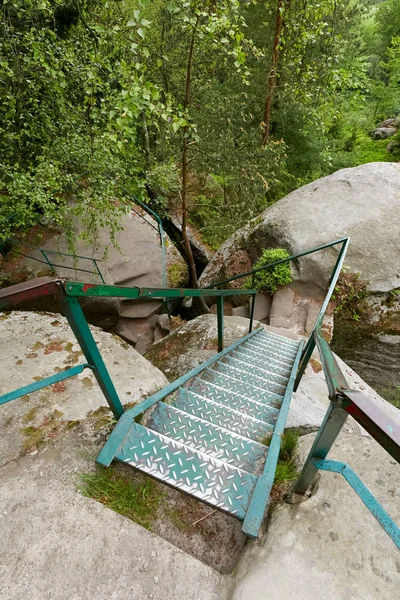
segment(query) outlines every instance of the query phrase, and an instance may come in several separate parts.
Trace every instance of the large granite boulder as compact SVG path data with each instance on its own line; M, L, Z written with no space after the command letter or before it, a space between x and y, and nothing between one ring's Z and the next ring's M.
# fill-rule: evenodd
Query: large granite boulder
M205 314L186 323L150 347L145 354L146 358L156 366L172 381L183 375L217 353L218 347L217 317L213 314ZM224 316L224 347L227 347L247 334L249 329L249 319L237 316ZM254 329L260 326L259 321L254 321Z
M400 244L399 225L400 203L400 165L396 163L371 163L362 166L341 170L294 191L271 206L228 239L217 252L201 276L201 284L204 286L237 272L227 272L226 266L235 253L246 253L252 263L259 257L263 249L271 247L284 247L294 254L344 237L351 237L351 244L346 259L346 264L353 272L359 272L363 280L367 281L369 290L375 292L387 292L400 286ZM325 251L302 258L293 268L293 277L310 291L324 290L338 252L337 248Z
M369 296L366 300L366 310L349 315L340 311L330 315L331 323L329 327L331 336L333 323L333 344L335 351L367 381L381 392L390 385L394 391L400 384L399 364L400 350L400 243L399 215L400 211L400 163L373 163L342 170L307 185L287 195L239 230L222 245L200 278L202 287L243 271L241 265L255 262L266 247L283 247L293 254L348 236L352 240L344 263L349 273L357 273ZM327 288L329 277L338 255L338 248L331 248L302 258L292 263L294 302L289 320L298 319L291 328L298 332L309 332ZM271 314L282 322L277 294L273 299ZM232 260L233 256L241 256L240 264Z
M156 221L149 215L139 209L126 212L121 219L120 230L115 233L115 244L111 243L109 229L100 228L95 246L80 239L81 225L77 220L74 225L76 259L50 253L54 251L69 253L68 240L65 232L49 228L45 229L42 238L34 244L49 252L49 257L59 266L56 270L58 276L87 283L102 283L92 261L79 257L100 258L99 268L106 283L123 286L164 287L162 268L163 264L160 240ZM82 306L88 321L108 331L112 329L140 351L144 351L154 340L154 333L157 323L157 313L163 310L161 300L147 299L136 301L125 299L92 297L83 299ZM14 259L7 255L6 261L0 257L0 280L8 278L9 284L52 273L43 263L43 256L38 248L28 249L23 246L25 257ZM164 233L167 286L180 287L188 282L188 271L186 263L177 249L168 236ZM55 311L59 310L57 302L52 298L44 298L28 305L24 304L22 309Z

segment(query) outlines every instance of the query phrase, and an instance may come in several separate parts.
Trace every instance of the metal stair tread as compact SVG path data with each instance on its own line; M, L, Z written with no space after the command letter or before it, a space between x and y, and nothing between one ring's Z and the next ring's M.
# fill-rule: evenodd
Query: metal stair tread
M269 391L275 391L280 390L276 393L282 392L283 396L286 386L274 381L270 378L257 376L253 374L219 361L213 365L212 364L211 369L216 368L217 371L226 374L231 374L235 379L243 382L244 383L251 383L262 389L262 386Z
M255 346L251 346L247 341L237 348L241 348L247 352L251 353L258 358L262 357L268 360L278 360L289 368L291 368L294 359L286 355L284 355L273 349L270 349L267 353L266 351Z
M282 374L276 372L272 369L266 369L237 358L227 354L222 358L220 362L234 366L236 365L238 369L242 369L247 371L256 375L258 374L261 378L265 375L268 380L276 378L276 383L280 383L284 386L289 381L289 376L280 375Z
M223 404L231 408L237 409L241 412L249 411L249 415L264 421L261 415L266 416L269 414L277 414L279 411L280 402L275 401L275 403L271 402L270 404L264 403L229 390L223 388L212 383L196 377L186 389L218 403ZM243 410L237 407L243 407Z
M241 350L242 349L238 348L231 351L227 356L231 356L250 365L258 366L267 370L271 369L278 374L288 378L290 377L290 370L289 366L286 367L280 363L275 359L268 358L268 362L263 359L261 355L257 358L251 354L248 354L245 349Z
M300 341L298 340L294 340L290 338L280 335L270 331L263 330L262 329L257 337L260 337L264 339L270 339L279 341L291 346L298 348Z
M257 419L237 410L229 408L227 406L206 398L196 393L181 387L174 401L174 406L181 409L190 414L200 417L205 420L249 438L258 441L273 432L274 425L269 422Z
M198 417L174 406L169 405L161 401L157 405L147 425L151 429L189 446L199 451L250 472L258 474L268 451L268 447L255 441Z
M232 375L228 375L219 371L209 368L208 368L199 373L199 378L221 386L228 390L238 393L242 393L249 397L258 401L267 403L277 400L281 401L284 396L273 392L265 391L265 386L262 388L256 386L237 379Z
M247 343L248 345L260 350L266 352L270 350L273 351L277 351L291 359L295 357L297 352L296 350L289 349L284 346L270 341L264 342L258 339L250 338Z
M119 461L137 468L162 481L224 511L234 515L240 519L244 519L251 496L257 480L257 476L240 469L167 437L161 434L133 422L115 457Z

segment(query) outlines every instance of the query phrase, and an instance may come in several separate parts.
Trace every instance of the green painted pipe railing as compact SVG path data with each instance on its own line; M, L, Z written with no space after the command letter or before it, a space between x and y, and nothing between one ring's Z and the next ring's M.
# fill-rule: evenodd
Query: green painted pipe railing
M328 289L312 331L303 351L300 361L297 377L294 386L294 392L296 390L315 347L314 331L317 326L323 319L330 300L335 289L344 261L350 242L350 238L341 238L332 242L322 245L313 248L270 263L268 265L247 271L212 284L204 288L210 290L219 286L228 284L239 279L252 276L251 288L254 288L255 275L260 272L274 267L278 265L290 262L311 254L316 253L334 246L340 246L339 254L330 276ZM255 299L257 292L253 292L250 310L250 331L252 330L252 326L254 314Z
M9 252L46 265L50 268L53 273L57 274L56 268L60 268L77 271L84 273L92 274L98 276L101 282L105 283L102 273L98 264L102 260L96 258L50 250L45 249L31 245L12 236L9 241L17 245L22 245L33 251L37 251L42 255L43 260L30 254L26 254L15 249L11 248ZM90 261L94 267L94 271L74 266L69 266L65 264L56 264L50 256L55 256L61 258L70 258L74 260L81 260ZM5 258L8 252L0 248L0 252Z
M10 310L14 305L24 301L46 296L56 296L60 303L62 311L75 335L86 359L86 363L74 367L18 389L0 396L0 405L37 390L78 374L85 368L91 368L114 415L118 419L123 415L124 410L113 383L98 349L79 303L78 297L118 297L134 299L145 298L180 298L184 296L196 297L210 295L210 291L195 289L191 290L185 289L125 287L70 282L44 277L5 288L0 290L0 310ZM223 352L223 297L241 294L252 294L255 290L229 290L213 290L211 295L216 296L221 308L218 313L218 352Z
M362 392L350 389L329 345L322 335L320 318L315 328L313 334L314 341L318 348L326 380L331 402L321 426L298 479L294 485L288 500L294 503L311 495L320 469L342 474L396 545L400 548L400 529L386 512L370 491L347 464L326 459L349 414L400 464L400 425L395 422Z

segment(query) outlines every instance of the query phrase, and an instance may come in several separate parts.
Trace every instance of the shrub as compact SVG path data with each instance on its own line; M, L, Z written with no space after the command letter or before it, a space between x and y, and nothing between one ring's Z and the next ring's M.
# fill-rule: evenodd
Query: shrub
M284 263L268 269L266 269L255 274L253 287L258 291L267 293L274 294L280 285L286 285L292 282L290 263ZM261 256L255 264L254 269L260 268L276 261L281 260L290 256L288 252L282 248L264 250ZM250 277L246 282L245 287L251 290L252 286L252 278Z
M341 312L344 317L353 319L358 321L363 313L368 313L368 305L366 301L368 294L367 283L360 279L360 273L346 272L344 268L340 274L339 278L332 297L336 304L335 313Z

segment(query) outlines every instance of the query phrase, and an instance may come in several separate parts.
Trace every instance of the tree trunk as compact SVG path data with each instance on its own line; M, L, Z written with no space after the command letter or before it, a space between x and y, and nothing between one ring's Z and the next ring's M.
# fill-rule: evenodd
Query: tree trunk
M184 126L183 131L182 160L181 167L181 191L182 223L182 238L184 251L188 261L189 271L191 282L193 288L198 288L198 283L196 269L192 250L187 233L188 212L187 199L188 173L188 163L189 135L189 126ZM187 113L191 103L191 81L194 47L196 34L200 16L197 16L196 21L193 27L189 50L186 78L184 104L184 108ZM198 299L194 298L192 303L196 304L202 313L209 312L208 308L203 297L199 297Z
M277 7L275 27L274 42L272 55L271 66L268 78L268 90L265 102L264 114L264 118L261 125L262 129L262 146L265 147L269 140L269 133L271 113L272 102L274 91L276 84L277 70L279 58L279 49L281 38L283 19L282 15L286 1L284 0L277 0Z
M181 196L182 218L182 233L183 247L188 261L190 276L193 287L197 287L197 277L193 254L187 234L187 224L188 218L187 195L188 163L189 133L189 126L184 126L183 131L182 160L181 165ZM193 28L189 49L186 77L184 104L185 111L188 111L191 101L191 78L193 59L194 46L196 33L199 20L199 16L197 16L196 22Z

